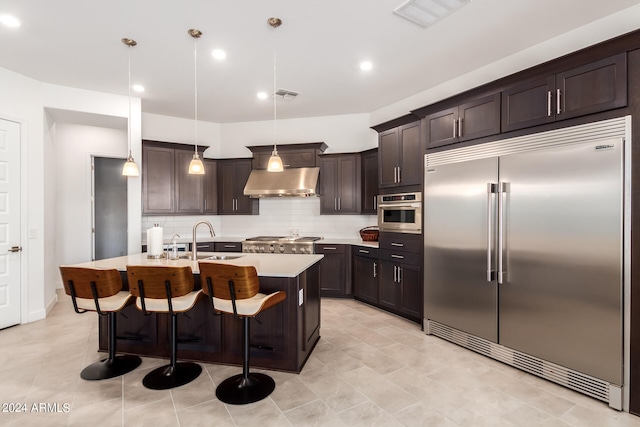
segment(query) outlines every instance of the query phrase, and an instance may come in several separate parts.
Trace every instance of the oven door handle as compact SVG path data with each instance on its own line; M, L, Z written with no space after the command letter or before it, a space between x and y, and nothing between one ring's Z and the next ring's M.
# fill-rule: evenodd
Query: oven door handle
M406 203L404 204L381 204L380 203L379 208L383 210L387 208L402 208L406 209L413 208L413 209L422 207L420 203Z

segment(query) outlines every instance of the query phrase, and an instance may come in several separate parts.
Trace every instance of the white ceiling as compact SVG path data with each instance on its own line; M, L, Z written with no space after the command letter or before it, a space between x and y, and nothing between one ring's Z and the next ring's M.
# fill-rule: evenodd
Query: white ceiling
M188 118L194 117L194 41L187 33L188 28L197 28L205 34L198 41L198 119L221 123L273 119L273 101L259 101L255 95L259 90L273 92L273 58L275 49L277 60L277 87L302 93L294 102L278 101L278 119L371 112L611 14L638 4L640 0L475 0L426 30L392 13L405 0L245 0L241 1L187 0L110 0L106 1L70 0L1 0L0 13L15 14L23 23L18 29L0 28L0 66L44 82L111 93L127 95L127 48L119 40L124 37L134 38L139 44L131 49L132 81L145 85L146 91L141 95L143 112ZM214 60L210 52L217 46L227 51L227 59L221 62ZM373 61L374 69L364 74L357 65L364 59ZM283 25L275 30L266 24L270 16L282 18Z

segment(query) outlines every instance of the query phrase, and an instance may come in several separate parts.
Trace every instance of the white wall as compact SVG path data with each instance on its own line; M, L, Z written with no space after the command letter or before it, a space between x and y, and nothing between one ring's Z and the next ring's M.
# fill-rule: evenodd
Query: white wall
M370 116L370 125L380 124L409 113L410 111L442 100L471 89L515 73L618 36L638 29L638 19L640 15L640 4L608 16L584 26L578 28L488 65L429 89L372 112Z
M41 83L5 69L0 68L0 117L21 123L21 192L22 196L21 207L21 216L23 220L20 246L23 246L21 272L23 286L22 293L22 319L24 323L40 319L45 316L45 308L49 301L45 301L44 247L45 238L44 174L44 151L42 145L43 125ZM34 230L36 237L28 240L26 231L30 229Z
M377 147L377 133L369 128L369 114L352 114L350 115L341 115L305 118L277 120L277 144L284 144L318 142L324 142L329 146L325 153L338 152L355 152ZM236 157L251 157L251 153L245 146L272 145L274 141L274 124L272 120L267 121L243 122L222 124L220 137L222 145L221 150L221 157L231 158Z
M56 264L72 264L89 261L92 252L91 183L91 156L121 158L125 159L127 151L127 129L117 129L58 122L56 128L54 139L54 157L57 167L55 177L57 193L55 214L56 220L55 234L60 237L56 240Z
M195 144L195 125L194 120L180 118L147 113L143 113L142 134L142 139L188 144ZM209 147L204 154L205 157L214 158L220 157L220 124L209 122L198 121L198 144Z

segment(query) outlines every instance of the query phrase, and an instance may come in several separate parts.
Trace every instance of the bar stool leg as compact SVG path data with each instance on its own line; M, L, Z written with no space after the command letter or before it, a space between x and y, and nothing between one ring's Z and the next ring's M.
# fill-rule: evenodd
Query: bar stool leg
M196 379L202 371L202 367L198 364L189 362L177 362L177 313L171 314L171 335L170 339L171 349L171 359L169 365L165 365L150 372L143 379L143 385L147 388L157 390L166 390L184 385Z
M249 366L250 347L249 342L249 317L243 317L243 341L242 345L243 361L243 373L225 379L216 389L216 395L219 400L225 403L232 404L246 404L259 401L269 396L275 388L275 383L273 379L267 375L260 373L249 373Z
M94 363L84 368L81 373L81 378L88 380L98 380L107 379L123 375L137 368L141 363L140 357L136 356L126 355L116 356L116 312L109 312L107 316L109 321L108 328L108 349L109 353L108 358L102 360Z

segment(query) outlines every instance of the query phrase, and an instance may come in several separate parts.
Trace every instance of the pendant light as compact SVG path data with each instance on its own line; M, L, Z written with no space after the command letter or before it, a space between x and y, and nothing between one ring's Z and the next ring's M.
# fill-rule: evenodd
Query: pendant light
M277 141L277 98L276 93L277 89L276 80L276 55L275 42L274 44L273 65L274 87L273 97L274 129L274 147L271 158L269 159L267 171L272 172L283 172L283 165L282 160L278 154L276 145ZM283 23L281 19L272 17L268 19L268 24L275 29Z
M132 156L131 139L131 58L130 49L138 44L135 40L127 38L121 39L122 43L129 47L128 58L128 141L129 155L123 167L122 172L122 176L132 176L136 177L139 176L139 169Z
M195 119L194 123L195 129L195 152L193 158L189 164L188 173L201 175L205 173L205 171L203 163L199 156L197 148L198 148L197 139L198 141L198 119L197 114L198 110L197 91L197 39L202 36L202 32L196 29L189 29L188 33L194 40L194 111Z

